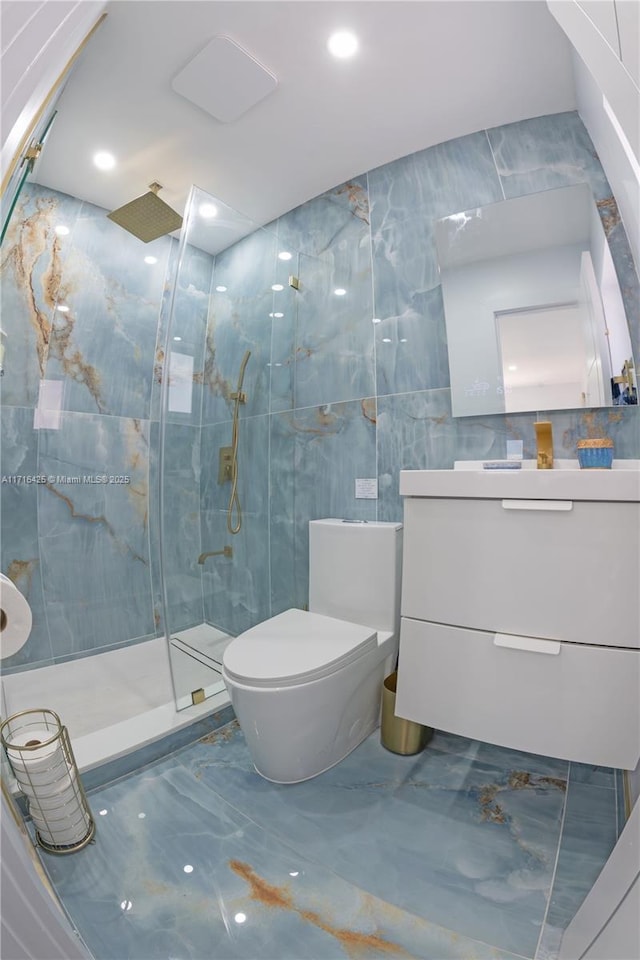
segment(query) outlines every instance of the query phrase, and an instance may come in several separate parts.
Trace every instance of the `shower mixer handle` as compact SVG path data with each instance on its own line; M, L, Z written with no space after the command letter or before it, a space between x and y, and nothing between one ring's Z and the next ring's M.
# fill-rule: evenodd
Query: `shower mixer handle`
M236 401L236 400L240 403L246 403L247 397L246 393L239 391L230 393L230 399Z

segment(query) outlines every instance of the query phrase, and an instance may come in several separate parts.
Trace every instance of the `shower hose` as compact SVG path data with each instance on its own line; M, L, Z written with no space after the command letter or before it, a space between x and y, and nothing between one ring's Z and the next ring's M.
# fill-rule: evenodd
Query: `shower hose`
M227 528L229 533L233 535L239 533L242 525L242 511L237 489L238 481L238 470L239 406L241 402L245 402L246 398L242 393L242 388L246 366L252 352L246 350L240 368L237 389L231 396L234 400L234 408L232 426L232 436L231 479L232 485L227 512Z

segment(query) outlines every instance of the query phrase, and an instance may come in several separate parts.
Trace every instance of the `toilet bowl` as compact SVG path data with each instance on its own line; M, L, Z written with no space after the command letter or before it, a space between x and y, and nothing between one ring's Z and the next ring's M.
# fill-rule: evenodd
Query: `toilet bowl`
M224 651L222 674L257 773L277 783L294 783L314 777L338 763L375 729L378 723L383 679L393 669L398 643L402 526L390 523L352 524L339 520L310 521L310 611L290 609L253 627L233 640Z

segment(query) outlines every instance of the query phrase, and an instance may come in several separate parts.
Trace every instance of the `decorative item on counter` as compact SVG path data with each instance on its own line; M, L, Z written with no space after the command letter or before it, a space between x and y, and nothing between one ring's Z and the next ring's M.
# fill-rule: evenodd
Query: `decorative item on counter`
M614 405L637 405L638 401L637 378L633 358L624 361L620 376L611 377L611 382L613 401Z
M610 438L591 438L577 441L577 456L579 463L581 469L608 469L612 468L614 443Z
M521 462L523 458L523 440L506 440L506 458L508 461Z
M95 825L80 778L67 731L57 714L47 709L35 709L16 713L3 722L0 728L0 738L15 778L28 803L29 812L36 830L36 839L41 847L51 853L64 854L80 850L91 841L95 833Z

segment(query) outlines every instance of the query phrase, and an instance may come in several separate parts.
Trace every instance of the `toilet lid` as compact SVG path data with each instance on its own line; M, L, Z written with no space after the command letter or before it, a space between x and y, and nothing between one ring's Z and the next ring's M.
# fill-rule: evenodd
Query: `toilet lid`
M318 614L294 609L290 609L254 627L235 638L226 648L223 657L223 668L228 677L253 686L285 686L326 676L377 646L377 633L374 629Z

